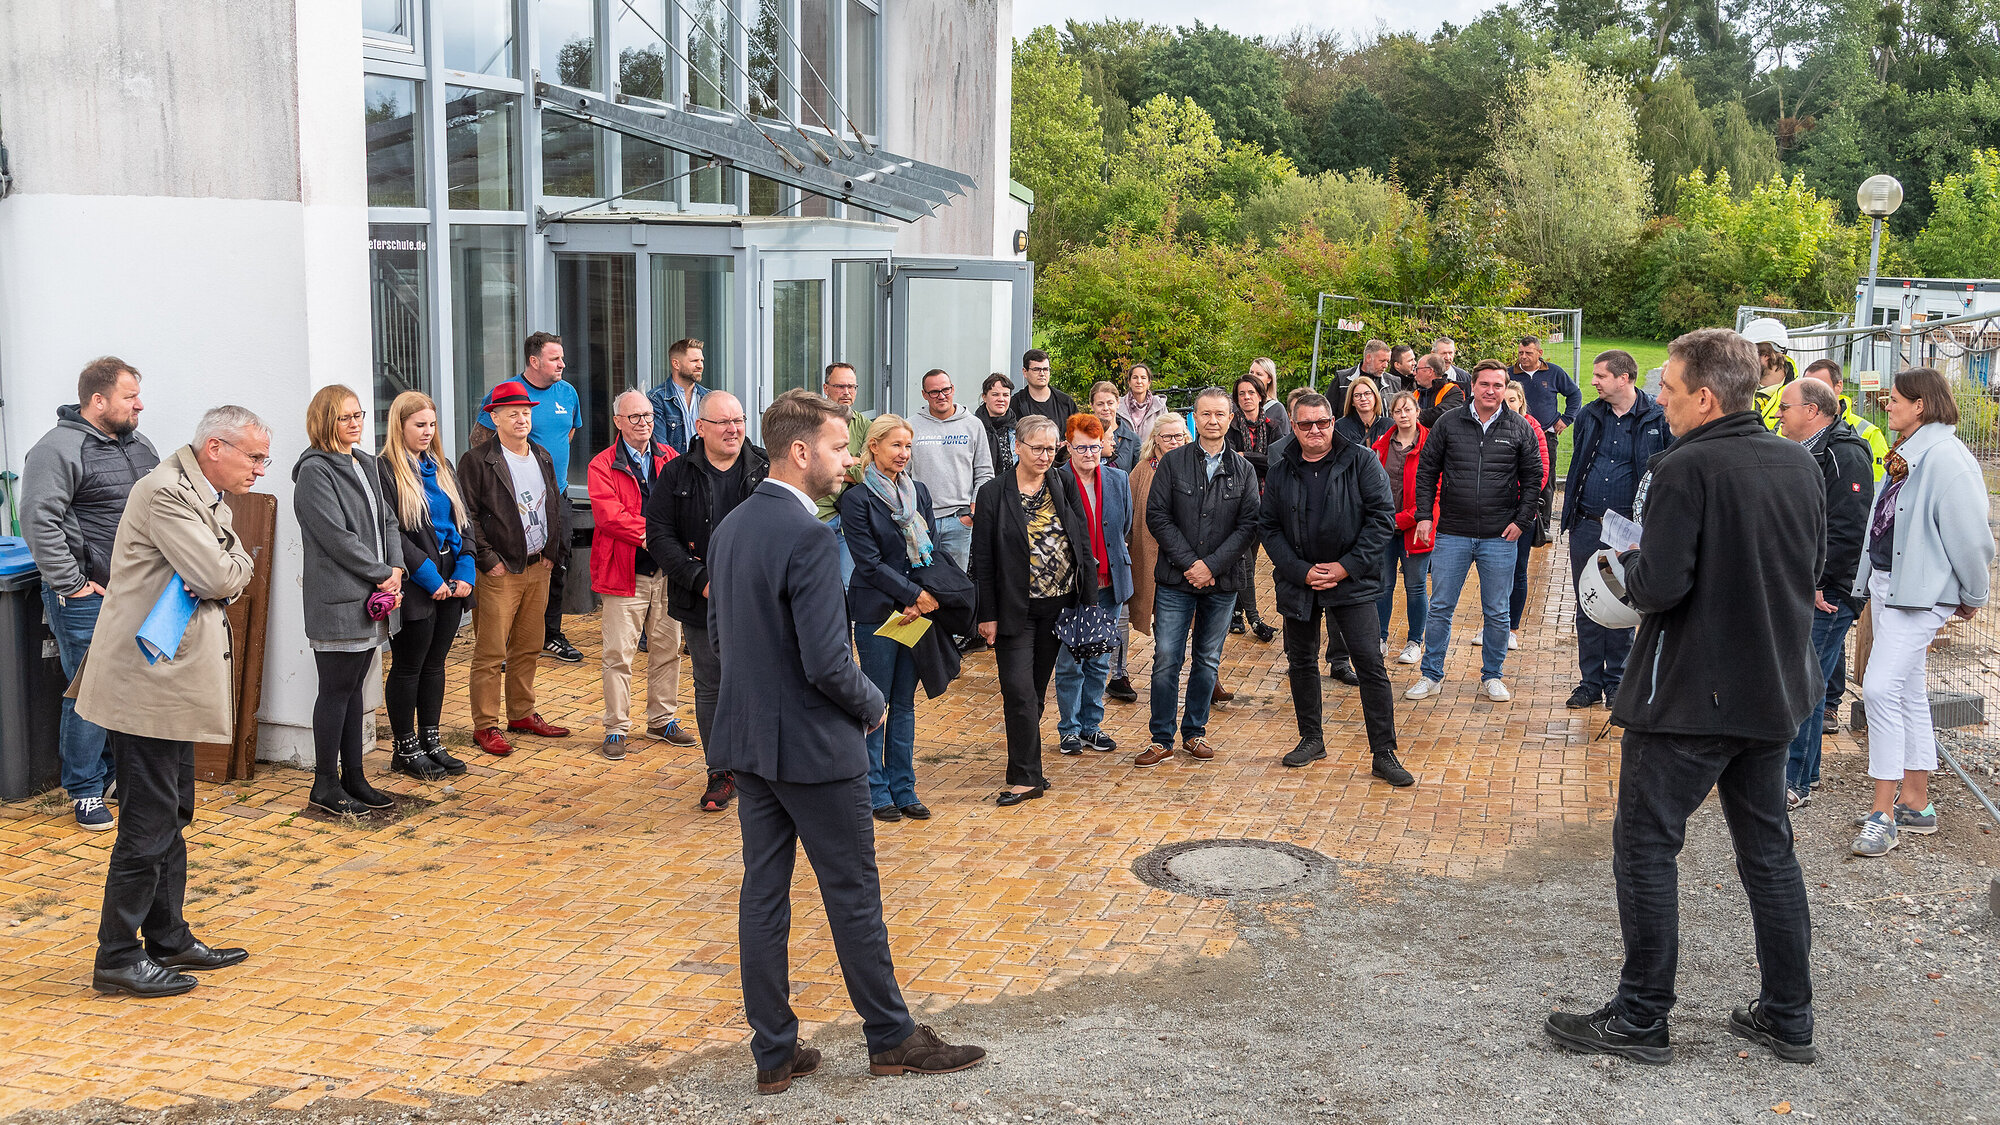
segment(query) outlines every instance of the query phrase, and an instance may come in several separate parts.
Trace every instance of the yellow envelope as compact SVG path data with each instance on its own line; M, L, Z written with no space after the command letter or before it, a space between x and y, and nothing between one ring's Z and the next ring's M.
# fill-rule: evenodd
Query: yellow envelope
M896 612L882 626L875 631L875 635L892 639L905 646L913 648L929 629L932 622L926 617L920 616L907 625L901 624L902 615Z

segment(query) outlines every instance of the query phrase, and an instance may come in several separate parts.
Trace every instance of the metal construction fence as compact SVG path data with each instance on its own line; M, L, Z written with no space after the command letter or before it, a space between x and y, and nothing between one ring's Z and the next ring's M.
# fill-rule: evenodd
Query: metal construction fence
M1329 333L1342 333L1381 339L1391 344L1408 343L1424 355L1435 338L1446 335L1461 341L1513 339L1532 334L1540 337L1551 362L1560 362L1558 345L1569 344L1569 373L1581 382L1588 380L1587 370L1581 376L1582 309L1567 309L1406 303L1321 292L1317 298L1313 353L1309 384L1316 389L1322 354L1333 349ZM1488 357L1460 351L1460 367Z

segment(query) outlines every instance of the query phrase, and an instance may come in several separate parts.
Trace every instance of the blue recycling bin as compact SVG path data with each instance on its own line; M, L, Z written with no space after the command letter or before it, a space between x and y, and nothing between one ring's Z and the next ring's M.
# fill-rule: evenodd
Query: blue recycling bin
M59 742L61 700L67 687L53 633L46 622L40 594L40 577L23 538L0 536L0 800L20 800L57 787L60 779Z

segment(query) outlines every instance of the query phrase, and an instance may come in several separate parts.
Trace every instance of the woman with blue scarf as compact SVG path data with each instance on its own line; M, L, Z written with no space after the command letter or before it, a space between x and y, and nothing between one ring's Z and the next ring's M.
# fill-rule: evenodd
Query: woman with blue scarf
M401 533L408 585L400 612L403 626L391 637L392 660L384 696L393 734L392 769L424 781L466 773L466 765L445 751L440 732L446 661L478 573L468 540L466 511L449 459L441 454L435 403L421 392L405 391L392 402L379 464L384 492L391 498Z
M888 700L887 719L867 735L871 764L869 776L874 817L882 822L930 818L931 812L916 796L913 758L918 671L911 647L875 633L891 617L903 624L938 610L938 601L922 584L933 557L933 512L929 490L907 473L914 442L912 426L900 416L885 413L870 423L863 450L866 462L860 487L847 487L838 503L845 537L854 565L846 596L861 668Z

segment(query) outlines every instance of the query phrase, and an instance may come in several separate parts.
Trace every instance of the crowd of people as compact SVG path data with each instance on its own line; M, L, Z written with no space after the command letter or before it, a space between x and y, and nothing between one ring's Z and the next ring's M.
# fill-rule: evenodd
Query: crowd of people
M846 815L805 803L811 785L855 784L828 798L879 822L930 819L914 760L918 686L933 699L990 648L1007 743L1000 808L1046 796L1043 721L1054 682L1059 755L1117 754L1106 707L1140 702L1128 662L1133 630L1153 642L1145 745L1129 749L1132 768L1259 750L1210 736L1226 637L1281 638L1298 739L1279 759L1293 769L1327 759L1322 679L1357 687L1372 776L1396 788L1417 783L1399 756L1392 665L1416 667L1402 705L1443 697L1455 609L1475 568L1480 592L1479 697L1509 703L1506 663L1523 630L1530 551L1565 535L1578 603L1574 709L1607 705L1624 731L1616 851L1629 963L1617 999L1592 1016L1552 1015L1549 1033L1565 1045L1664 1062L1672 972L1673 856L1688 814L1719 785L1766 952L1766 994L1730 1024L1788 1059L1811 1056L1802 890L1785 817L1809 806L1843 679L1843 641L1861 613L1873 617L1863 686L1874 792L1852 851L1874 857L1939 826L1926 781L1937 763L1923 660L1937 629L1984 606L1993 551L1981 467L1960 440L1950 383L1929 367L1901 371L1884 399L1894 442L1855 413L1831 359L1795 371L1783 339L1761 324L1682 336L1650 390L1625 350L1594 357L1591 399L1526 336L1513 357L1456 366L1456 343L1363 346L1361 362L1280 401L1270 359L1172 409L1141 363L1077 401L1053 385L1049 354L1027 351L1020 386L996 372L968 410L949 371L926 372L910 414L860 415L856 369L832 363L819 391L780 395L753 445L742 400L706 385L702 342L675 342L667 382L612 403L613 442L588 460L590 589L602 600L602 757L627 758L637 733L702 752L704 812L737 805L746 831L788 852L745 857L762 902L758 941L772 944L793 839L851 849ZM468 612L474 623L468 689L473 747L505 757L516 738L569 736L536 708L539 661L581 659L560 628L573 525L566 471L581 415L556 335L528 337L521 377L494 386L456 464L445 454L435 403L413 390L390 402L379 456L362 448L369 412L352 388L322 387L305 412L308 447L292 463L307 636L318 671L311 806L358 816L395 804L366 777L366 691L378 650L388 647L389 770L428 782L467 772L440 737L448 656ZM101 991L168 996L247 954L197 942L180 916L194 741L227 741L232 723L225 606L252 571L222 497L250 489L272 463L269 426L244 409L219 406L164 460L139 432L140 373L110 356L87 366L55 429L28 454L23 521L66 672L82 672L62 715L62 781L82 829L114 827L106 799L122 797L94 982ZM94 631L133 632L171 581L195 603L179 652L153 663L116 644L84 662ZM753 1011L761 1073L803 1075L779 989ZM978 1061L913 1024L884 998L869 1036L883 1050L928 1035L912 1058ZM880 909L870 846L863 880L837 892ZM632 723L635 653L646 652L645 717ZM694 730L677 719L682 659L692 674ZM1553 478L1559 439L1575 430L1558 512ZM1276 624L1259 612L1259 553L1267 559ZM759 708L792 675L801 699ZM878 945L877 930L852 919L855 943ZM1399 567L1405 626L1392 641Z

